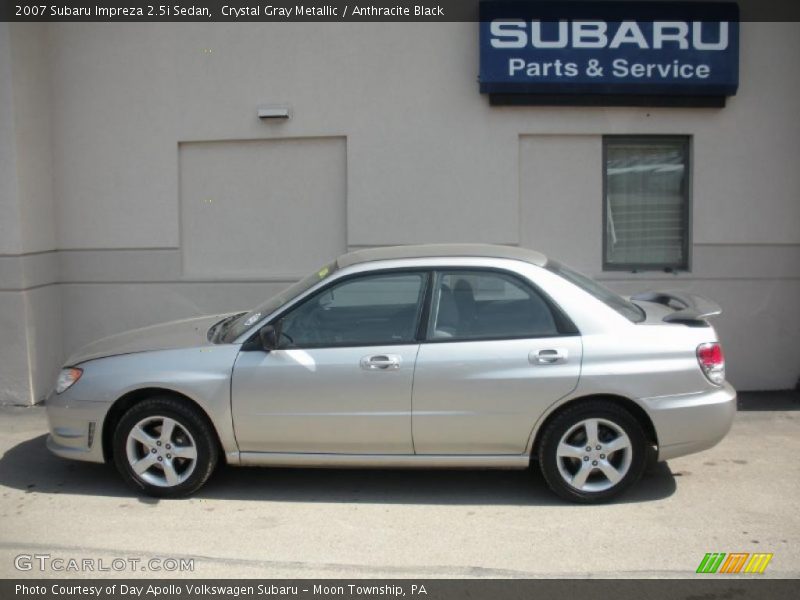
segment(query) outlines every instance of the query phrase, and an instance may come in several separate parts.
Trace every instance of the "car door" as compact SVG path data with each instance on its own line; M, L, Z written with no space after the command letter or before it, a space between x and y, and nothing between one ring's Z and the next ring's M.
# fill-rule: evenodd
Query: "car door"
M510 273L491 270L454 270L436 272L427 334L418 354L414 385L412 426L416 454L518 454L524 452L534 423L546 408L575 388L579 378L582 353L581 339L574 326L556 307L528 282Z
M273 321L281 333L279 348L269 352L241 351L234 366L232 381L232 411L237 441L242 452L385 454L412 454L411 425L411 395L414 367L418 349L417 332L428 273L403 271L363 274L338 280Z

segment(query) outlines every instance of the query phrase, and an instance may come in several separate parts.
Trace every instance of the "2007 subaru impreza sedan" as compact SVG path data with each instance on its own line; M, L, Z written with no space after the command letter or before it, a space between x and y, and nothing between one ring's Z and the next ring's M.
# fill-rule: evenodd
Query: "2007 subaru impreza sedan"
M735 413L735 391L725 380L723 354L715 332L705 319L721 311L711 300L679 292L648 292L626 299L537 252L519 248L484 245L427 245L360 250L343 256L249 312L197 318L148 327L98 340L70 357L46 403L50 426L49 448L59 456L97 462L113 461L125 480L136 489L158 497L191 494L205 483L221 459L232 465L294 466L526 468L535 460L552 490L569 501L590 502L609 500L638 481L650 456L663 460L707 449L727 435Z

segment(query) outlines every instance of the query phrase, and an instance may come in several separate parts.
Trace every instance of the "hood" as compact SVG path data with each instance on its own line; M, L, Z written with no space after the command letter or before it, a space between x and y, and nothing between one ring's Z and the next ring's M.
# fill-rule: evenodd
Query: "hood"
M132 330L100 339L83 347L69 356L66 365L75 365L89 360L117 355L148 351L184 348L211 344L207 337L208 330L213 324L234 313L216 315L199 317L169 322Z

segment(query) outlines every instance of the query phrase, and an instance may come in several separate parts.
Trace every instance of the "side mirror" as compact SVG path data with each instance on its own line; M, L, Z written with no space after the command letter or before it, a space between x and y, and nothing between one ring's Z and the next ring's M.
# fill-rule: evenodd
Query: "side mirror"
M280 335L279 326L278 327L271 325L266 325L260 329L258 334L262 347L265 352L269 352L278 348Z

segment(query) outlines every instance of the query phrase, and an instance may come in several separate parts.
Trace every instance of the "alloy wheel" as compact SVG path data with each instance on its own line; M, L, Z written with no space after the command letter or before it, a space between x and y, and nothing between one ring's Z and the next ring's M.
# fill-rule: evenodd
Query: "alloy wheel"
M580 421L568 429L561 438L556 449L557 468L562 478L571 487L582 492L603 492L617 485L627 475L632 463L633 446L629 437L621 427L610 420L598 418L589 418Z
M184 482L192 475L197 463L197 447L194 439L186 427L176 420L170 417L155 415L146 417L137 422L129 431L126 442L126 455L131 470L143 481L157 487L174 487Z

